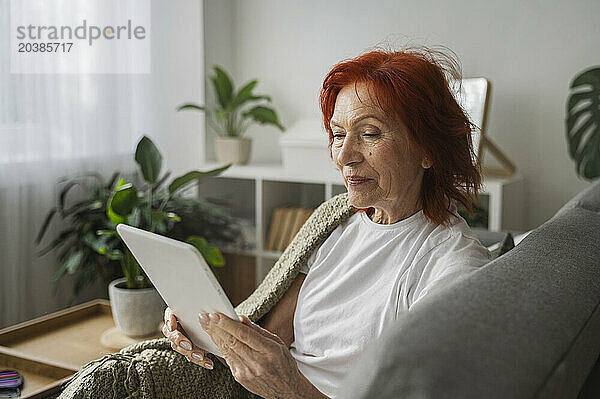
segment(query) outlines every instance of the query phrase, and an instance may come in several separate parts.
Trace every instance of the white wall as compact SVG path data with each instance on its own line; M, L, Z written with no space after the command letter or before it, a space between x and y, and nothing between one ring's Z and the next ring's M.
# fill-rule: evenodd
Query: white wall
M317 93L324 76L332 65L344 58L352 57L381 42L398 47L407 44L446 45L456 52L462 63L464 76L486 76L492 83L492 94L487 133L515 163L526 181L525 225L533 228L547 219L574 194L589 184L576 176L573 163L568 156L564 130L565 105L570 81L574 75L586 68L598 63L600 52L599 2L595 0L555 1L426 0L422 1L286 0L207 0L205 6L205 41L207 66L217 59L232 71L238 84L258 77L257 92L271 95L284 125L288 126L304 115L318 115ZM277 129L256 127L249 129L248 135L255 138L252 161L280 161ZM213 35L210 26L218 26L220 30L234 34Z
M205 17L204 26L204 68L206 72L205 83L205 96L208 104L216 104L216 99L212 83L209 78L214 75L213 66L218 65L223 66L227 72L233 75L232 78L239 75L232 68L234 64L233 58L234 52L234 25L233 21L234 11L234 3L230 0L219 1L211 0L204 0L204 13ZM206 155L209 160L215 160L214 139L216 133L207 126L206 133L209 139L206 142Z
M152 56L151 75L139 77L152 100L147 113L138 117L140 136L144 133L151 135L155 139L165 159L165 167L173 172L173 177L196 168L203 154L204 116L200 113L176 112L176 107L182 103L191 101L204 103L204 67L203 13L202 0L194 1L185 0L165 1L153 0L152 5Z

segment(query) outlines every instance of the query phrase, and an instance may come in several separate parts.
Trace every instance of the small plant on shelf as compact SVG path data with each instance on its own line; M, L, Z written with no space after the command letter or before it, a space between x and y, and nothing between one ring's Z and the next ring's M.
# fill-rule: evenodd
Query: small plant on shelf
M250 139L242 138L243 134L252 124L257 123L263 125L272 125L283 131L285 131L274 108L266 105L272 101L269 95L256 95L252 92L259 81L251 80L236 92L231 78L220 66L213 67L215 73L211 78L218 105L214 109L210 109L206 106L194 103L186 103L177 107L177 111L188 110L202 111L206 113L207 123L220 137L216 140L217 150L217 155L220 161L243 164L247 163L249 158L251 145Z
M274 109L264 104L264 102L271 102L271 98L266 95L256 95L252 92L259 81L253 80L245 84L237 93L230 77L220 66L213 66L215 75L211 77L218 105L215 109L211 110L204 106L194 103L186 103L179 106L176 110L196 110L206 112L208 124L220 135L226 137L241 137L248 127L254 123L274 125L282 131L284 130ZM253 102L263 102L263 104L254 105L243 112L242 108L246 105Z

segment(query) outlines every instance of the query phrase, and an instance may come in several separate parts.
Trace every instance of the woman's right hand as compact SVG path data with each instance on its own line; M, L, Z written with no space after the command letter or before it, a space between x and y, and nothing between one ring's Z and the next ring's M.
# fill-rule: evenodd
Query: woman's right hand
M170 340L172 349L185 356L187 360L199 365L207 369L213 369L213 364L211 360L205 356L206 352L195 345L192 344L190 339L185 334L183 327L179 326L177 319L170 308L168 306L165 311L164 320L164 325L162 329L163 335Z

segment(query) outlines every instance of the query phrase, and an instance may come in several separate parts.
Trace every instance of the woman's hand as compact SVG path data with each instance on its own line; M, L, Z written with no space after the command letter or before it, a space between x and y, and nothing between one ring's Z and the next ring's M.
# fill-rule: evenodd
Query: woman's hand
M179 326L176 317L168 306L165 311L164 320L165 323L163 327L162 332L171 342L172 349L185 356L187 360L208 369L213 369L213 364L211 360L205 356L205 351L194 345L191 342L185 335L183 327Z
M245 316L239 316L241 323L219 312L199 315L200 324L211 337L213 341L219 348L232 372L235 379L248 390L265 398L325 398L300 372L295 361L287 347L280 337L254 323Z

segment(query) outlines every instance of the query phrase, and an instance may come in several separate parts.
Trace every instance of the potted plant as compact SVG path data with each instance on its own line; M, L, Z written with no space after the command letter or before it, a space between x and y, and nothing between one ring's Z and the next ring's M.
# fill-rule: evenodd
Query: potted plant
M270 97L265 95L254 95L253 92L258 80L253 80L244 85L239 91L235 91L232 81L227 73L220 66L213 66L215 75L211 77L218 104L215 109L211 110L204 106L193 103L186 103L179 106L176 111L187 110L206 111L208 124L219 134L215 141L217 158L220 162L238 164L247 164L250 157L251 145L251 139L241 137L245 131L254 123L274 125L284 132L284 128L279 121L276 111L263 103L272 101ZM251 103L255 103L250 107L245 107Z
M209 244L206 238L192 233L201 230L203 235L223 242L232 241L238 233L229 216L217 205L201 198L183 197L182 192L193 183L201 179L219 174L231 165L205 172L192 171L172 180L170 184L166 184L170 171L161 176L162 156L151 140L144 136L137 145L135 158L145 182L137 186L115 173L108 184L97 185L91 198L80 201L69 207L64 205L65 198L70 188L80 183L81 179L75 179L62 190L57 207L49 212L38 237L39 243L53 216L58 213L72 223L43 251L61 247L61 267L55 277L55 281L66 273L73 274L78 273L87 282L108 264L113 274L125 276L114 280L108 285L115 323L122 333L131 336L143 336L155 333L162 318L164 303L146 276L116 232L116 225L124 223L188 242L197 248L211 267L223 267L224 261L221 252L215 247ZM123 274L115 273L115 263Z
M588 180L592 180L600 176L600 67L595 67L587 70L575 77L570 86L573 91L569 97L567 105L566 134L570 157L576 162L576 171L578 175Z

